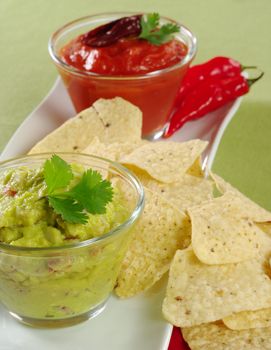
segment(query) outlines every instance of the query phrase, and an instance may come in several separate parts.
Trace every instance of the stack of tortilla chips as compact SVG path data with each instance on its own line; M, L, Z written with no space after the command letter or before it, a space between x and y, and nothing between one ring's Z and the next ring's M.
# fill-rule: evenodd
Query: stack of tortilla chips
M163 313L166 319L173 324L182 328L185 339L193 350L204 349L208 350L271 349L271 273L269 261L271 250L271 214L251 201L215 174L207 180L201 170L200 156L208 144L204 141L194 140L182 143L174 142L149 142L141 139L142 116L138 108L119 98L111 100L99 100L91 107L68 121L34 146L30 153L55 152L78 152L97 155L122 163L135 173L143 184L145 191L145 208L142 216L136 226L119 274L115 292L120 298L131 297L151 288L170 269L166 295L163 305Z
M269 262L271 250L271 214L251 201L216 175L212 175L220 192L217 197L199 205L188 208L187 212L191 220L192 227L191 244L187 249L177 251L171 266L166 296L163 305L163 313L167 320L182 328L183 336L193 350L203 349L218 350L227 349L232 350L249 349L260 350L271 349L271 293L270 266Z

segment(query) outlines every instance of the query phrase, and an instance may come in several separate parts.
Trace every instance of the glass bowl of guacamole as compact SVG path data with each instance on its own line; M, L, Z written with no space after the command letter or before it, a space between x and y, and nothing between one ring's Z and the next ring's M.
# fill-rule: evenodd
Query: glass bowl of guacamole
M141 214L144 204L144 191L139 181L129 170L116 163L98 157L80 154L64 153L56 155L46 154L25 156L0 163L0 299L11 315L26 324L39 327L59 327L72 325L98 315L104 308L107 300L115 285L119 269L135 224ZM101 201L106 195L105 187L111 187L111 198L101 210ZM93 211L86 210L81 203L81 199L94 207ZM52 164L52 157L60 157L62 162ZM86 183L92 191L85 190ZM70 194L77 192L77 197ZM51 188L57 188L54 193ZM67 170L70 177L68 182Z

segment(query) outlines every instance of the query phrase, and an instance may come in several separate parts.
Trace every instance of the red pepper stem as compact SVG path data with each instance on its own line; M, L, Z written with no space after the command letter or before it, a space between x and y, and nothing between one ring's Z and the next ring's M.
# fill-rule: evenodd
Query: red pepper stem
M249 69L256 69L259 67L255 66L247 66L241 65L241 71L243 71Z
M261 72L259 76L255 78L253 78L247 79L247 83L250 88L256 81L257 81L263 77L264 73L265 72Z

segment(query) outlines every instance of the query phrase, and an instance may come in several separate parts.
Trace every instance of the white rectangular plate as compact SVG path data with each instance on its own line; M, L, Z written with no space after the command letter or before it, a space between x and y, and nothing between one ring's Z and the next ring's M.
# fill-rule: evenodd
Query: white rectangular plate
M126 300L120 300L113 296L109 300L108 304L104 312L97 317L82 324L68 328L53 330L34 329L20 324L11 317L6 310L0 307L0 350L108 350L167 350L171 334L172 327L163 320L161 312L161 307L164 294L165 284L165 279L155 286L146 294ZM73 107L61 81L58 79L50 92L37 108L27 117L11 138L1 155L0 160L11 158L27 152L35 143L75 114ZM239 107L241 100L240 98L201 119L188 123L168 140L183 141L198 138L209 141L209 146L203 157L203 168L210 168L222 136L225 129Z

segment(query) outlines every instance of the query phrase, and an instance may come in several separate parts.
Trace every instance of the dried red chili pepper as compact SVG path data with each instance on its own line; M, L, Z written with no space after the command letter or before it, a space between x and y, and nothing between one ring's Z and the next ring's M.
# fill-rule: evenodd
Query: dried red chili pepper
M179 92L174 105L178 106L188 93L192 91L197 85L207 79L211 78L215 78L220 79L233 77L241 74L243 70L257 67L253 66L243 66L237 61L231 58L220 56L218 56L202 64L196 65L191 67L184 78Z
M135 16L124 17L103 25L96 28L83 35L82 41L85 45L95 47L101 47L110 45L117 41L121 38L133 35L139 35L141 31L141 19L142 15L133 15Z
M262 77L264 73L261 73L256 79L246 79L243 75L238 75L231 78L222 79L212 78L204 81L186 97L172 117L168 128L165 133L164 137L169 137L180 128L188 121L194 120L202 117L208 113L217 109L218 108L242 95L246 94L249 90L250 86Z

